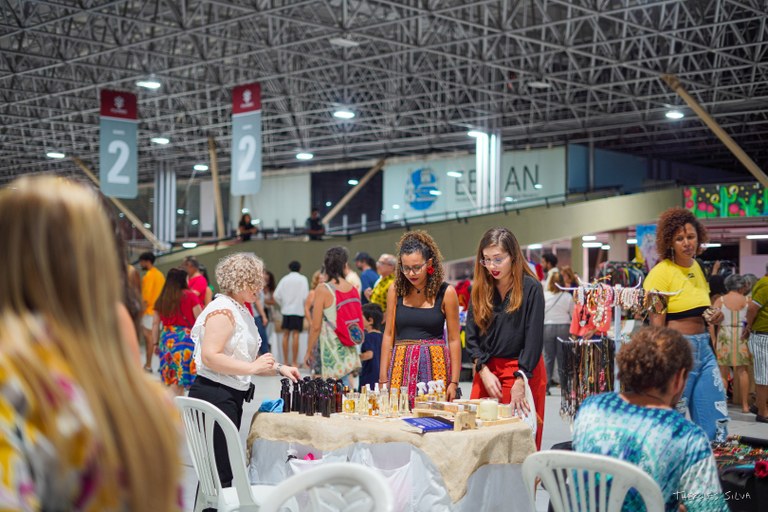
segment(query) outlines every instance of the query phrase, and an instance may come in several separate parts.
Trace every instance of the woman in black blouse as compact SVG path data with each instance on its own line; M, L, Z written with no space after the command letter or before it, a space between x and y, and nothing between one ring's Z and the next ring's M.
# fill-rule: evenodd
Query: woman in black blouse
M461 355L458 298L454 288L443 281L442 256L437 245L430 235L424 231L418 230L405 233L398 244L397 276L387 295L386 323L382 341L380 368L380 384L387 384L391 389L405 387L412 405L418 382L443 380L446 386L446 396L449 401L455 398L459 383Z
M530 408L525 399L525 388L521 373L527 377L532 390L538 422L536 445L540 448L543 425L546 378L542 355L543 339L544 299L542 286L531 271L513 234L505 228L492 228L483 235L478 248L471 302L466 324L466 344L476 370L470 398L495 397L502 403L511 403L514 411L529 412Z

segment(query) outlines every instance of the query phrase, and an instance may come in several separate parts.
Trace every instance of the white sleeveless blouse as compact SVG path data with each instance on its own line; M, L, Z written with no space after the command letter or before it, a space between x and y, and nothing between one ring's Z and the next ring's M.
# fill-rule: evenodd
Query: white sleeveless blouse
M205 323L208 316L213 312L223 310L230 311L235 321L234 332L226 343L223 353L239 361L252 362L258 357L258 351L262 341L259 334L253 317L248 310L233 299L220 293L214 300L209 303L198 317L191 331L191 338L195 344L194 359L198 374L211 380L238 390L247 391L251 382L251 376L230 375L216 372L206 367L202 360L202 342L205 332Z

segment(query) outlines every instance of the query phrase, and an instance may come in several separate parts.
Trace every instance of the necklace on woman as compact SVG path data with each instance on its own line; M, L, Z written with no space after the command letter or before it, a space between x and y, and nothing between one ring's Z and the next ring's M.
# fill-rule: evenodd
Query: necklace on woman
M224 294L221 294L226 297L236 304L236 305L241 312L247 314L247 316L253 316L249 310L241 303L232 297L228 295Z
M421 294L421 293L424 288L422 286L422 289L417 288L414 284L413 287L415 289L417 294Z

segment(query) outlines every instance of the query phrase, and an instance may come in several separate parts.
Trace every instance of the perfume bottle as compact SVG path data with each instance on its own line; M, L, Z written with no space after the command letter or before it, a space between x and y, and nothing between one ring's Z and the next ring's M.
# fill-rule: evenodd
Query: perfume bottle
M393 387L390 392L389 400L390 406L390 412L393 417L397 417L399 414L399 388Z
M291 412L300 412L300 381L296 380L293 384L293 387L291 399Z
M334 385L335 403L335 413L341 413L343 409L342 385L341 381L337 381Z
M291 408L291 395L289 385L290 381L286 378L281 379L281 388L280 397L283 401L283 412L290 412Z
M410 406L408 392L407 387L400 387L399 407L398 405L399 410L399 414L402 416L410 414Z
M390 417L390 394L385 383L381 392L379 400L379 415L385 417Z

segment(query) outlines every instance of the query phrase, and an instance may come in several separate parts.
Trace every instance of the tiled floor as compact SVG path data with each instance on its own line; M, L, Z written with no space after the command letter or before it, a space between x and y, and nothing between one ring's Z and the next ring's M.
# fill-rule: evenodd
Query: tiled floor
M558 389L553 387L552 396L546 397L545 424L542 443L542 448L547 449L556 443L571 440L570 426L559 417L560 398ZM256 390L254 400L246 405L244 412L241 434L244 443L252 417L262 400L279 398L280 379L276 377L255 377L254 381L256 385ZM768 438L768 424L756 424L753 415L741 413L740 408L732 407L730 411L732 420L729 425L729 433L764 438ZM184 472L184 502L186 510L193 510L194 498L196 490L197 480L184 444L183 454ZM546 511L548 500L546 491L538 492L536 507L536 511ZM461 385L464 396L469 396L471 384L465 381Z

